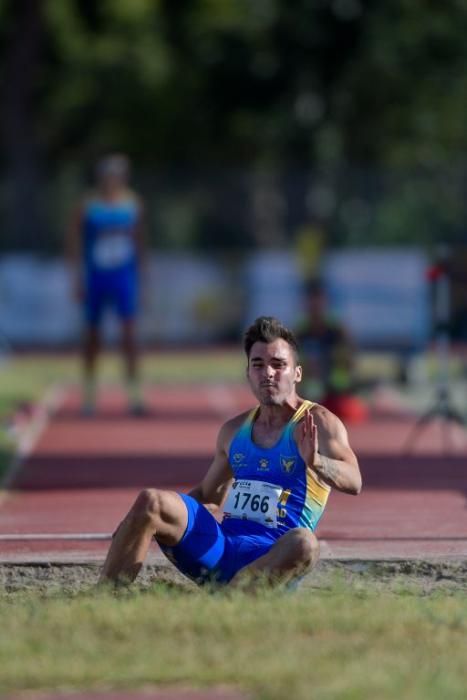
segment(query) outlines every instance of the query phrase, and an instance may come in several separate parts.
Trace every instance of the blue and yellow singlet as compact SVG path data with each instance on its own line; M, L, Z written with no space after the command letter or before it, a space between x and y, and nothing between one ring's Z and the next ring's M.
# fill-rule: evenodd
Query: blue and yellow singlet
M129 190L125 196L114 202L107 202L96 196L89 198L84 207L83 218L84 250L85 263L88 270L105 271L115 271L127 269L136 265L136 251L134 237L134 232L140 213L140 208L138 200Z
M252 436L253 426L259 407L252 410L232 440L229 451L229 461L235 477L224 508L224 524L229 533L244 533L255 529L254 524L266 527L273 538L279 537L292 528L301 527L314 530L324 510L330 491L330 487L319 482L313 472L303 461L294 438L294 431L307 410L313 406L312 402L304 401L286 425L277 443L272 448L264 448L254 443Z
M307 467L300 455L294 437L295 426L313 404L305 400L285 427L276 445L270 448L259 447L252 439L253 424L260 407L251 411L233 439L229 451L229 460L235 477L224 506L224 518L221 525L206 508L194 498L186 494L179 494L187 509L187 525L184 535L178 544L172 547L160 546L172 562L186 575L200 583L211 580L220 583L227 583L242 569L269 552L274 543L290 529L301 527L314 530L324 510L331 488L319 482L311 469Z

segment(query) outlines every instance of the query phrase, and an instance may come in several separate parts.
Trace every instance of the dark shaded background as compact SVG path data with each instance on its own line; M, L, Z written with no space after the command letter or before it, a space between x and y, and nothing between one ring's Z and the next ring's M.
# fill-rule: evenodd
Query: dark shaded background
M291 243L301 226L318 223L330 245L417 244L430 247L443 239L457 245L466 240L466 162L467 46L465 39L467 5L460 0L294 0L177 0L100 0L3 0L0 4L2 131L0 210L2 221L1 249L59 253L69 207L90 175L94 159L111 148L126 151L134 162L134 181L148 201L150 242L161 249L226 250Z

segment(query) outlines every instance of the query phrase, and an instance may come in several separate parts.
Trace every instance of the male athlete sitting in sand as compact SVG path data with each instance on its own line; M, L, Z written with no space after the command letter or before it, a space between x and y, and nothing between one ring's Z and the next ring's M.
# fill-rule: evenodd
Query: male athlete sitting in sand
M156 539L162 550L181 572L198 582L214 581L249 587L259 580L274 583L286 582L305 573L315 565L319 557L319 546L314 530L324 510L331 487L350 494L360 494L362 481L357 459L349 444L346 429L340 420L326 408L297 396L296 387L302 376L296 340L293 334L275 318L261 316L246 332L244 345L248 360L247 378L259 406L226 422L219 432L214 460L200 484L187 495L155 488L143 490L116 531L102 571L101 581L126 581L134 579L141 568L152 539Z

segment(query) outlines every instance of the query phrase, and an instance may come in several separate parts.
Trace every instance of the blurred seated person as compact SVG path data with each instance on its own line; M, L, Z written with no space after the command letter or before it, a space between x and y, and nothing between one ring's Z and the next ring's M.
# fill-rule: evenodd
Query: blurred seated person
M367 414L366 408L362 401L354 395L355 382L354 377L355 355L355 347L347 330L342 323L329 312L328 302L323 284L318 280L310 280L306 286L306 299L305 315L296 332L302 349L302 363L310 382L308 390L313 397L327 408L346 421L361 421Z

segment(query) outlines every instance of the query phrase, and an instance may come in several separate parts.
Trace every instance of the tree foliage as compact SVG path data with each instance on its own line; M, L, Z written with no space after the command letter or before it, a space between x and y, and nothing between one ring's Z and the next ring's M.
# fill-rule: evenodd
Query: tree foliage
M2 68L4 171L12 190L29 192L38 187L39 176L27 183L28 174L61 171L78 161L88 163L107 148L124 150L143 168L191 167L272 168L279 172L299 168L312 171L319 186L331 188L338 202L324 217L349 240L359 240L377 220L384 239L393 239L422 213L433 222L433 191L439 191L451 214L435 214L440 226L456 227L462 213L451 189L432 175L442 169L447 179L455 177L451 166L461 168L467 140L463 109L467 101L467 48L463 30L467 21L467 5L461 0L329 0L130 0L1 0L0 5L0 39L5 57ZM360 185L359 193L344 181L346 171ZM378 189L372 173L385 171ZM24 228L24 219L13 220L9 225ZM411 188L405 181L415 173L416 184ZM362 168L367 172L366 183L358 178ZM19 207L15 198L9 198L10 209Z

